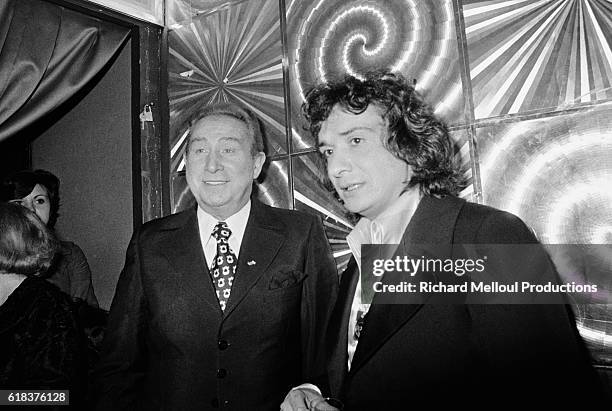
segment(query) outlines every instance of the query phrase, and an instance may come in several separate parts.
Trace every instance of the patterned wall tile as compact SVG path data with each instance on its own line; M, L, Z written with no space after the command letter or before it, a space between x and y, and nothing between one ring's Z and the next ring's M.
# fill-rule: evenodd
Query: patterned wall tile
M171 172L181 171L184 167L181 157L188 126L187 120L199 107L215 102L238 102L255 112L263 122L268 154L284 153L286 149L285 108L283 85L281 37L278 0L243 2L226 7L209 14L202 14L191 21L172 30L169 34L169 64L170 140L172 159Z
M584 0L578 1L552 0L520 1L464 1L463 10L469 55L469 64L476 119L545 110L562 110L575 105L587 104L612 98L612 52L610 46L612 38L612 3L604 0Z
M386 68L403 73L407 78L416 80L416 87L436 109L436 113L452 123L463 123L463 92L460 78L454 16L451 1L426 2L413 0L401 1L372 1L362 0L342 1L295 1L288 1L286 9L290 72L293 138L293 145L298 149L313 146L313 141L304 129L300 109L306 91L315 84L343 73L348 73L359 76L367 70Z
M485 203L517 214L533 227L541 240L546 243L582 243L586 244L612 243L612 139L609 134L612 127L612 103L595 108L553 117L494 124L477 129L481 176Z

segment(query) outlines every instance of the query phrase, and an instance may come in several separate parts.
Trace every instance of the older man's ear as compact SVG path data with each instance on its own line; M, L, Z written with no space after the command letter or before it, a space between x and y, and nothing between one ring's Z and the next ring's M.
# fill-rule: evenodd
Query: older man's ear
M266 154L263 152L257 152L254 157L253 178L254 180L258 178L261 173L266 160Z

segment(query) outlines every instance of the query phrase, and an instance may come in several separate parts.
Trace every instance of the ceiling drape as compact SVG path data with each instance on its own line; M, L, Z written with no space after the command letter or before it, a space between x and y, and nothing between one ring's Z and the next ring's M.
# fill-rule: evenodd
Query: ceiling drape
M0 141L7 139L47 116L77 93L100 72L106 69L125 44L129 35L129 29L43 0L1 0L0 5Z

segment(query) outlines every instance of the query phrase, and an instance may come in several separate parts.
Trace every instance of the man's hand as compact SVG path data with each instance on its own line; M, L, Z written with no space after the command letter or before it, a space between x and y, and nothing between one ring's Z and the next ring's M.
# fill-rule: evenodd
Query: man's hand
M315 390L307 388L295 388L288 393L280 408L281 411L307 411L313 409L310 404L325 402L325 399Z
M340 411L340 409L332 405L325 399L321 397L310 402L310 410L317 411Z

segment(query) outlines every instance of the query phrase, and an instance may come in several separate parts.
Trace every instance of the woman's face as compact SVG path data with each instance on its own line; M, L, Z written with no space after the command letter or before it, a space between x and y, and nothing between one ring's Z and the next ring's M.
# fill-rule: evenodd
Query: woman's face
M29 194L21 199L11 200L10 202L19 204L29 209L34 212L45 225L48 223L50 215L51 206L48 192L46 188L40 184L37 184Z

